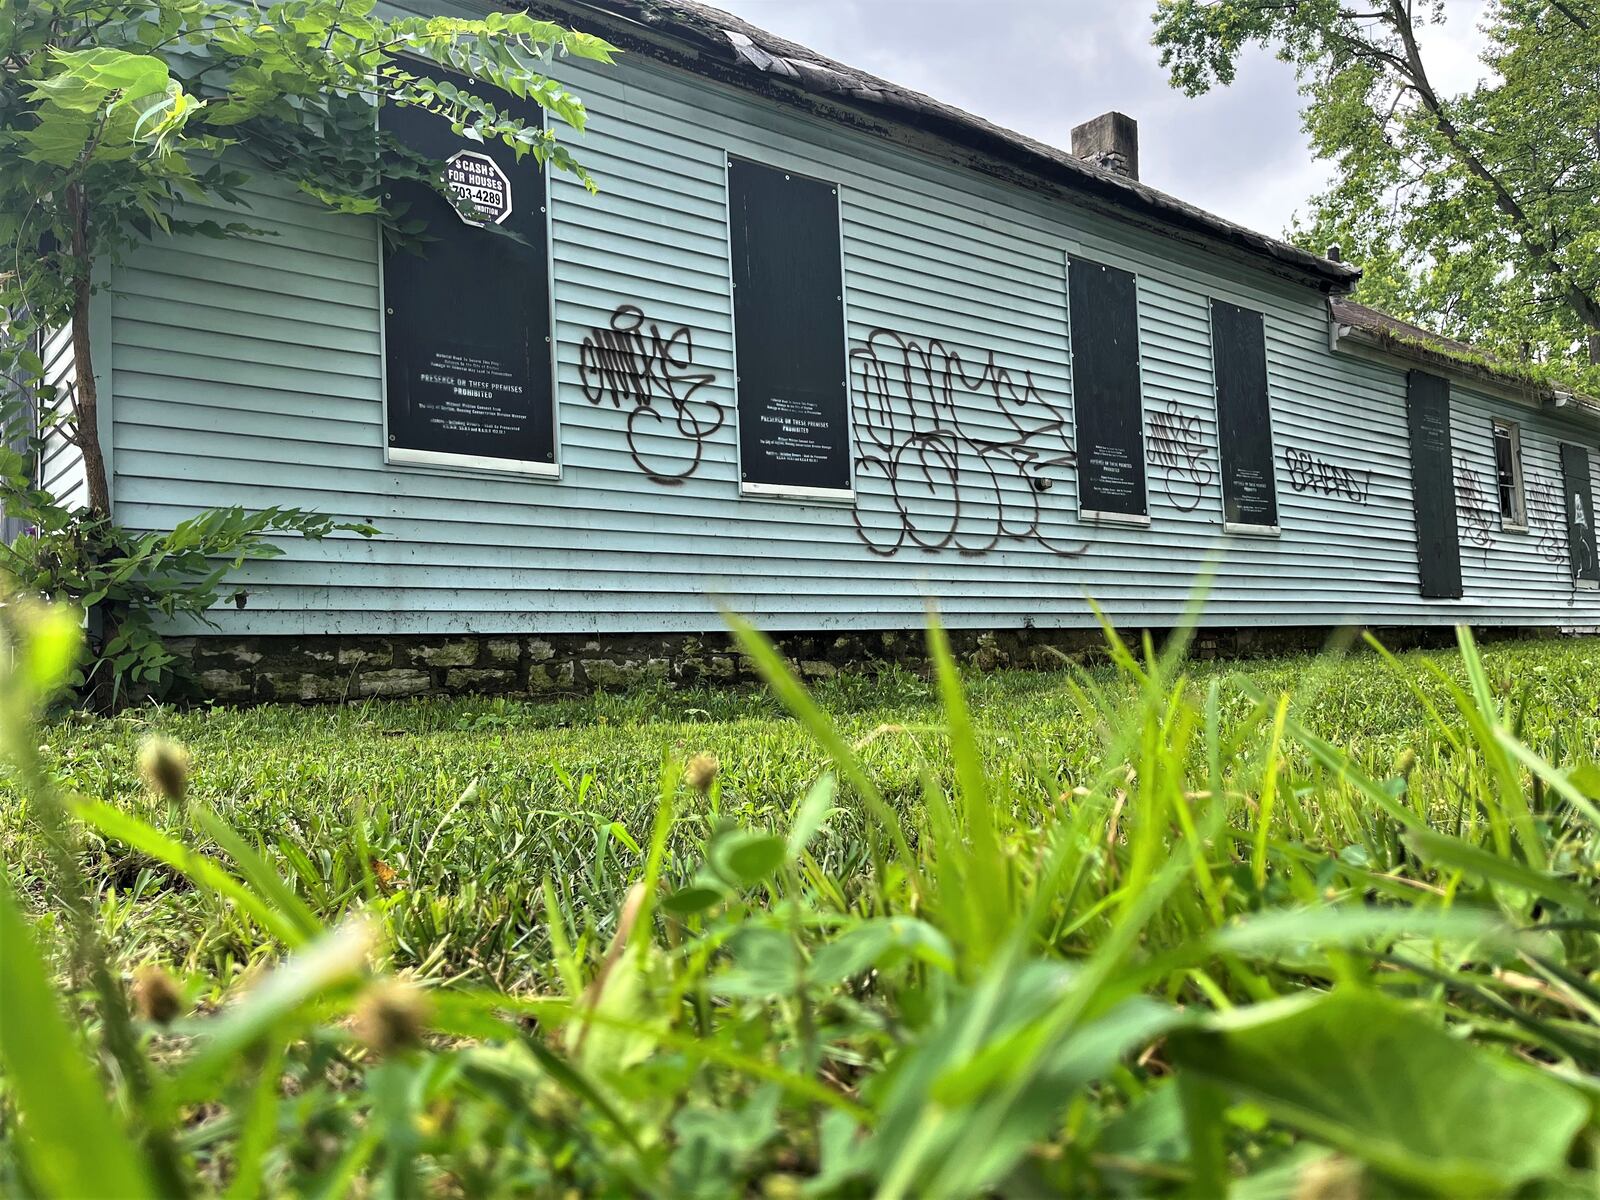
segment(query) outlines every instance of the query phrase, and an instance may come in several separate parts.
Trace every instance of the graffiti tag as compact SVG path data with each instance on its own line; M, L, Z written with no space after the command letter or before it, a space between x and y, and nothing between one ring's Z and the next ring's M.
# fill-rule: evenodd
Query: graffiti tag
M1337 465L1320 458L1304 450L1290 447L1284 450L1284 458L1290 487L1297 493L1315 492L1325 496L1338 496L1362 505L1367 503L1370 496L1372 473L1370 469L1358 470Z
M1477 472L1458 457L1456 462L1455 487L1459 522L1468 540L1485 549L1493 544L1498 524L1498 510Z
M1168 500L1182 512L1191 512L1198 508L1215 476L1215 471L1206 452L1200 418L1184 412L1176 401L1169 401L1165 411L1151 414L1148 448L1151 461L1165 472L1164 485Z
M665 331L636 305L624 304L613 312L607 327L592 329L580 347L579 376L583 394L594 405L609 399L614 407L629 409L626 428L629 451L640 470L657 483L674 486L693 476L703 461L706 441L721 429L726 418L721 404L695 395L716 377L696 367L692 332L686 325ZM681 438L686 449L665 452L654 445L656 437Z
M1529 473L1527 480L1528 490L1528 509L1530 525L1538 533L1537 550L1544 561L1553 565L1566 566L1568 562L1565 521L1566 514L1562 492L1553 479L1540 473Z
M889 329L875 329L849 357L859 382L854 396L858 486L876 475L886 483L890 512L872 512L875 493L865 489L854 512L858 534L871 551L889 557L909 543L934 553L950 547L965 555L985 555L1005 541L1031 542L1061 556L1080 553L1084 545L1059 542L1047 532L1041 499L1057 483L1057 474L1075 462L1065 412L1042 396L1029 371L1014 372L999 363L993 351L980 352L968 360L936 338L922 341ZM975 419L980 413L990 418L980 429Z

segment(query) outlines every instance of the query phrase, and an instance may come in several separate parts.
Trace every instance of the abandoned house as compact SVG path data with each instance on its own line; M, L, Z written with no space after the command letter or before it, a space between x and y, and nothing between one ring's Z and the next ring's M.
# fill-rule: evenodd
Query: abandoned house
M395 136L443 161L463 207L422 188L410 198L433 239L425 253L384 253L375 220L335 214L284 187L255 190L247 219L271 238L154 241L113 271L94 324L113 501L122 524L161 529L209 505L300 506L375 525L380 535L290 543L284 557L247 568L240 596L186 643L210 692L229 699L575 687L735 674L719 604L794 642L813 675L843 654L916 643L929 597L951 628L1000 640L1095 627L1090 597L1124 628L1176 626L1202 578L1210 581L1201 625L1217 629L1447 625L1600 626L1594 502L1600 470L1600 403L1527 383L1457 345L1345 300L1359 269L1233 225L1141 184L1135 123L1112 113L1079 127L1069 151L1043 145L819 56L689 0L534 0L532 12L605 37L624 51L615 67L559 62L550 68L588 104L589 131L570 140L599 193L412 111L382 116ZM75 468L64 453L41 464L51 484L70 492ZM488 8L414 1L417 11L468 13Z

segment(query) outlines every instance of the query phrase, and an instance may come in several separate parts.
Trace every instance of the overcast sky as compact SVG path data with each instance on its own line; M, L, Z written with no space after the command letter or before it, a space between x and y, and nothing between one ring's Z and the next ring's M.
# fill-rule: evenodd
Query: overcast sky
M1264 233L1283 234L1294 214L1328 179L1328 165L1312 159L1301 125L1293 70L1265 53L1251 52L1232 86L1192 100L1169 86L1150 41L1153 0L766 0L709 0L752 23L832 57L1062 148L1068 148L1072 125L1114 108L1139 121L1142 179L1159 189ZM1422 50L1436 86L1450 90L1470 86L1482 73L1479 26L1486 0L1447 0L1447 24L1429 31Z

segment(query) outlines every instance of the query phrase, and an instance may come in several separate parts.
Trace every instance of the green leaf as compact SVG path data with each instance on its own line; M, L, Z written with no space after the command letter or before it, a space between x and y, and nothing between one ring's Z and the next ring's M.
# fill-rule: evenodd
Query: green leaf
M885 970L908 957L925 962L948 974L955 974L956 956L948 938L935 927L915 918L892 917L863 920L817 952L808 971L808 979L813 985L832 986L871 969Z
M52 700L65 685L78 660L83 641L81 618L77 610L67 605L27 606L15 609L25 626L26 635L17 646L16 677L28 699L28 706L36 706Z
M1122 1056L1152 1041L1182 1017L1172 1008L1140 996L1124 1000L1090 1021L1062 1030L1056 1018L1087 977L1056 963L1034 962L997 974L954 1006L943 1020L925 1032L885 1082L878 1123L868 1145L880 1176L879 1196L963 1196L989 1194L1026 1153L1030 1144L1047 1133L1080 1090L1113 1070Z
M50 1194L61 1196L155 1197L156 1193L134 1144L114 1116L100 1084L68 1026L42 958L6 884L0 880L0 1062L4 1065L7 1096L23 1117L23 1145L31 1170Z
M712 991L723 995L760 997L794 992L799 981L799 966L792 938L785 932L760 926L744 926L729 939L728 945L734 964L711 978Z
M787 848L790 859L798 857L834 811L834 800L837 790L837 779L832 773L825 773L812 786L798 808L788 838Z
M381 1133L385 1150L382 1173L374 1189L374 1195L390 1200L414 1200L424 1194L416 1183L415 1159L419 1149L418 1113L423 1097L423 1073L419 1066L402 1058L380 1062L367 1076L370 1118Z
M1160 1083L1132 1101L1122 1113L1110 1121L1101 1132L1095 1147L1100 1153L1153 1162L1178 1162L1189 1155L1189 1147L1178 1081L1170 1079Z
M1460 871L1484 880L1524 891L1531 895L1557 901L1575 914L1600 915L1600 901L1583 890L1547 872L1524 864L1508 856L1498 855L1457 838L1424 829L1412 829L1403 835L1406 844L1424 861L1433 865Z
M737 831L718 838L712 845L709 858L712 868L730 884L742 887L751 887L769 878L786 860L787 844L784 839L774 835Z
M1578 765L1569 772L1568 779L1576 789L1592 800L1600 801L1600 764L1588 760Z
M170 83L170 74L166 62L156 54L138 54L108 46L96 46L74 51L51 50L51 58L60 73L36 85L38 92L56 99L65 94L97 93L103 97L115 92L124 101L130 102L166 91Z
M1367 946L1374 942L1410 938L1428 938L1458 944L1494 945L1515 943L1514 931L1494 912L1463 907L1446 910L1356 905L1333 905L1301 909L1275 909L1251 916L1207 935L1192 947L1194 953L1222 952L1267 957L1315 948Z
M726 893L721 889L705 884L691 884L672 893L662 901L662 909L679 916L688 916L703 912L725 898Z
M1262 1106L1277 1120L1362 1161L1412 1187L1431 1194L1459 1197L1508 1193L1531 1181L1559 1173L1590 1109L1577 1090L1540 1070L1476 1046L1375 992L1351 989L1266 1003L1215 1016L1204 1027L1174 1031L1167 1044L1174 1063Z

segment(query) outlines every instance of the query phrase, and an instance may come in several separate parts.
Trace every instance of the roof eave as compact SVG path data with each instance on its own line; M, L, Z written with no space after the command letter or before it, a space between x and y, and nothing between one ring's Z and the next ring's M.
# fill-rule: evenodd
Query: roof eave
M1330 316L1330 345L1336 350L1359 348L1370 352L1373 356L1414 366L1425 367L1507 399L1542 408L1568 411L1574 416L1600 423L1600 398L1536 382L1487 364L1463 359L1449 353L1405 340L1383 331L1341 322Z
M1297 282L1336 295L1351 290L1361 270L1223 220L1138 182L1090 164L932 100L810 53L804 61L782 52L800 49L748 24L697 3L662 4L662 0L498 0L502 7L524 10L599 34L623 49L782 103L834 123L887 138L1009 183L1062 199L1061 193L1101 213L1210 249L1223 248Z

